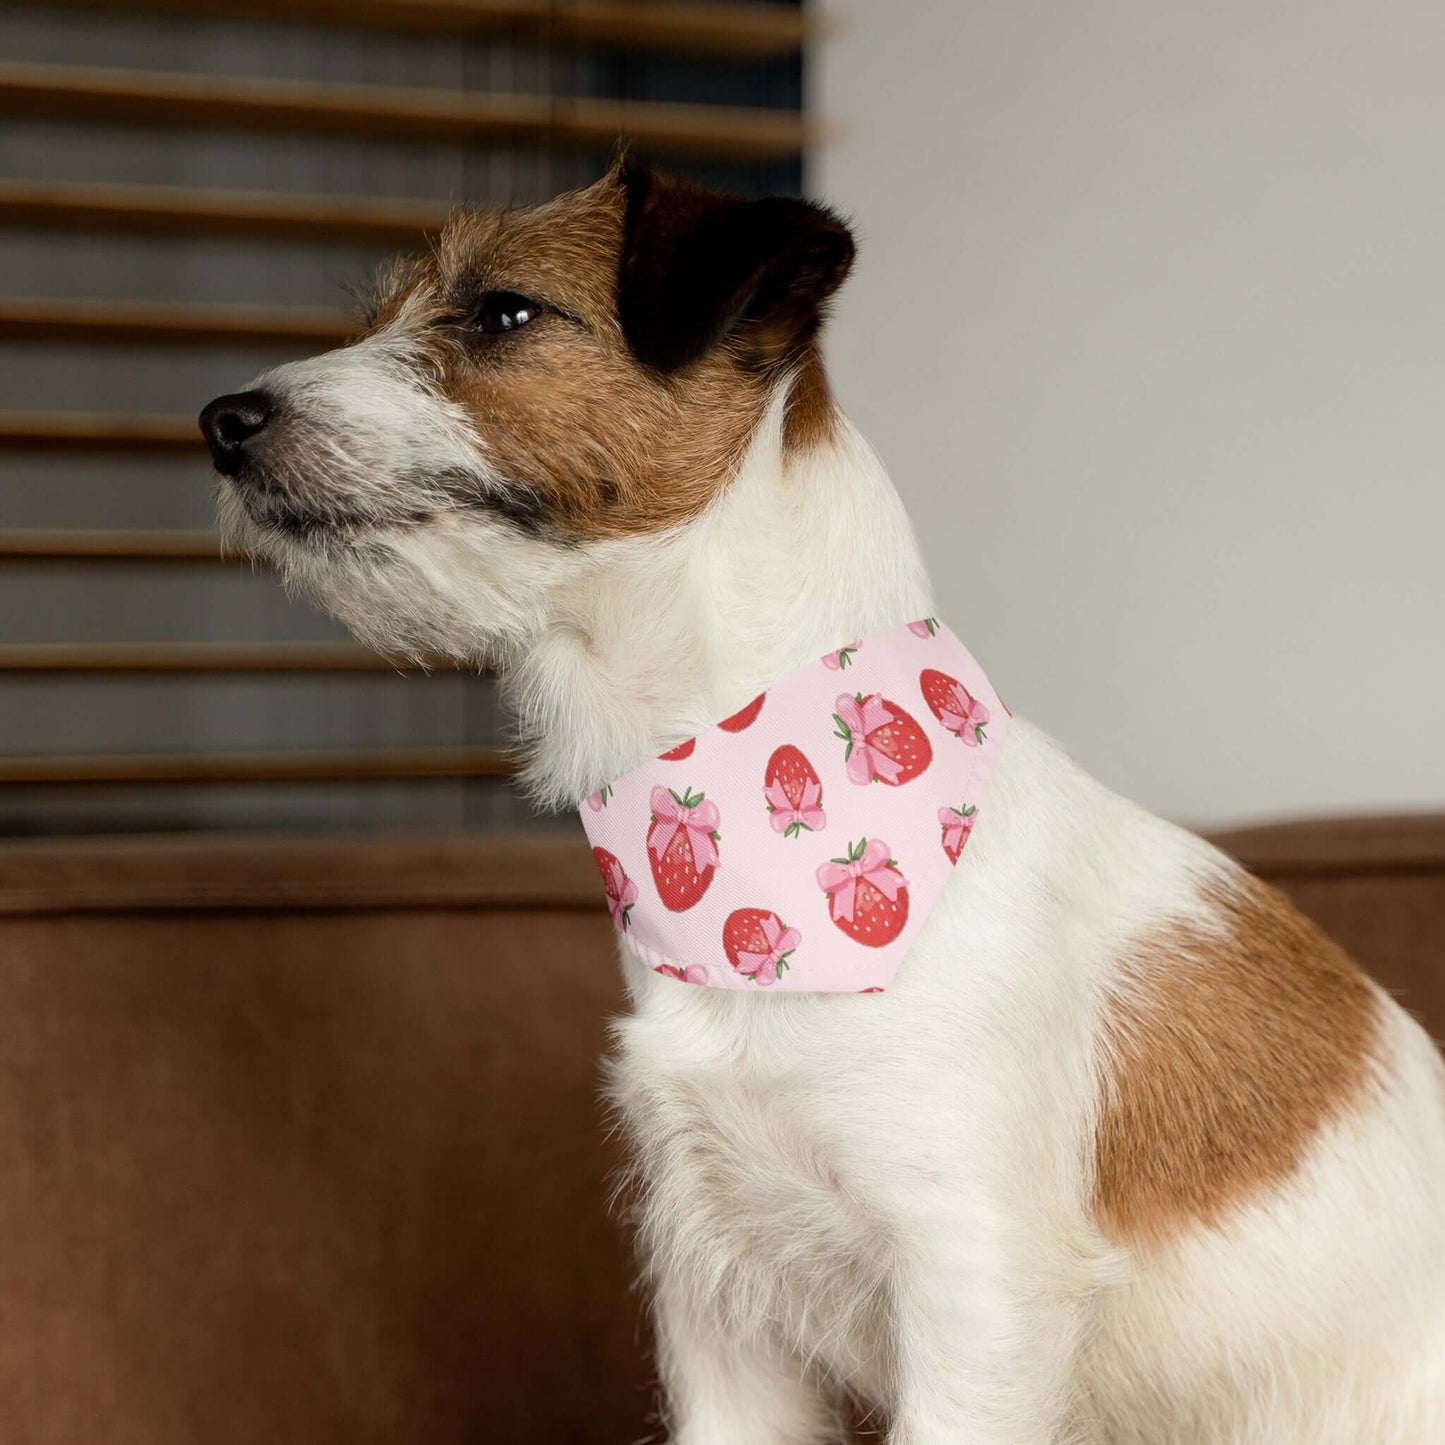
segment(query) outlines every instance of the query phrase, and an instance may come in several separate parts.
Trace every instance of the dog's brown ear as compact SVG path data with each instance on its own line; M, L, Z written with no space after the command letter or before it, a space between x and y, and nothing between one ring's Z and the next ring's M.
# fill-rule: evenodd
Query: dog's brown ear
M846 224L823 206L788 198L750 200L710 191L624 161L615 172L626 199L623 245L618 278L619 317L627 343L642 362L666 374L690 364L726 338L736 335L760 363L788 361L818 330L829 298L846 276L855 254L854 242Z

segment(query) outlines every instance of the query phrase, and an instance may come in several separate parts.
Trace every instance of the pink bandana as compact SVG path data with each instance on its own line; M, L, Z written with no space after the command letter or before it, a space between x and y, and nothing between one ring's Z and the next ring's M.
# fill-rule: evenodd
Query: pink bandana
M890 984L968 840L1010 717L973 658L948 629L928 618L841 648L773 685L744 709L589 797L581 811L614 923L630 949L658 972L681 981L725 988L812 992L877 992Z

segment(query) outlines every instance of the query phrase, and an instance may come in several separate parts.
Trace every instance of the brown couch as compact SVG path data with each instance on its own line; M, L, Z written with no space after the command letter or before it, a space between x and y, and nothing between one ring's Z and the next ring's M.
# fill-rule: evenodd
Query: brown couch
M428 839L220 838L30 842L0 845L0 1439L31 1445L313 1445L632 1442L649 1433L652 1402L640 1307L619 1233L604 1212L611 1156L596 1096L607 1017L621 1001L617 971L586 848L573 833ZM1445 1033L1445 819L1295 825L1231 834L1222 841L1287 889L1432 1025Z

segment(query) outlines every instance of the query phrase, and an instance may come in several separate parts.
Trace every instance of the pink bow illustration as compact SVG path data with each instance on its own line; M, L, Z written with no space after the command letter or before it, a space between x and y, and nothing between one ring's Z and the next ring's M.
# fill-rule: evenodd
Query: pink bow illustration
M653 820L648 836L648 847L658 859L663 858L680 829L685 831L691 845L694 868L699 871L718 862L718 853L712 836L718 828L720 816L717 806L709 800L701 799L690 807L673 792L661 786L653 786L650 795L650 803Z
M819 886L832 897L832 914L836 918L848 921L853 920L858 880L863 879L892 902L908 883L901 873L890 867L890 850L887 843L876 839L866 843L859 858L846 862L832 860L819 866L816 875Z
M605 885L606 898L614 927L619 931L625 931L628 922L627 912L638 899L638 887L624 872L620 863L614 861L609 867Z
M938 820L944 830L943 845L948 850L960 850L973 825L975 809L970 808L965 814L950 807L941 807L938 811Z
M741 974L753 978L760 986L769 986L777 981L780 969L787 969L786 959L802 940L798 930L790 927L785 928L776 914L770 914L760 920L760 927L769 952L760 954L738 951L737 968Z
M772 808L770 817L773 830L782 833L795 826L816 831L825 827L826 816L824 810L818 805L821 797L821 784L813 780L806 781L796 808L779 780L775 778L764 790L766 800Z
M870 735L893 721L893 715L885 706L880 695L872 694L861 700L854 695L844 694L837 697L835 719L841 728L838 734L849 742L845 757L849 779L856 784L866 784L878 777L892 784L903 771L903 765L866 741Z
M967 746L978 746L984 739L984 725L990 721L990 710L980 701L972 696L960 685L955 685L953 692L954 707L944 707L939 714L940 720L945 728L958 734Z

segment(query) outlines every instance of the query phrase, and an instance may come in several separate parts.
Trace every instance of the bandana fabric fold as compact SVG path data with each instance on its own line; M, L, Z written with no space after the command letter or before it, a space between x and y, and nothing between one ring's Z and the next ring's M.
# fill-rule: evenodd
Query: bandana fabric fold
M779 681L738 713L589 796L581 811L615 926L629 950L664 977L693 985L771 992L880 992L890 984L968 843L1010 718L979 666L953 634L933 619L923 619L873 637L849 642Z

